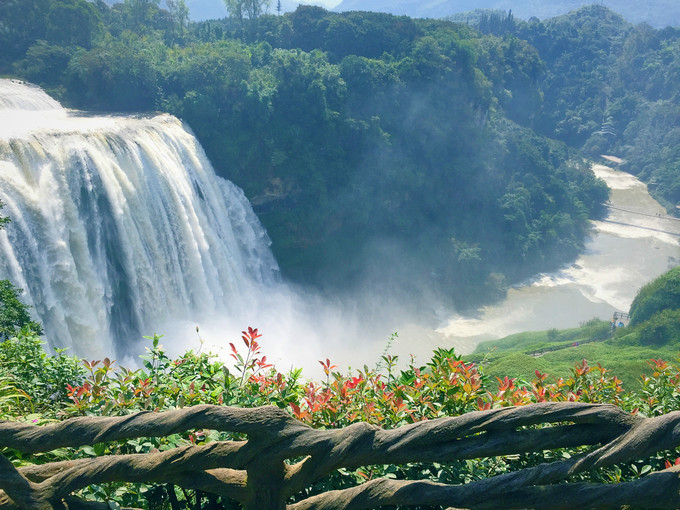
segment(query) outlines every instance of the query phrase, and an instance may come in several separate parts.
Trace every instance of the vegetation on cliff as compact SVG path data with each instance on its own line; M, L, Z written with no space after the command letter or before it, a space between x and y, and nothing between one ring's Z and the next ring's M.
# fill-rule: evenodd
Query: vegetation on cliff
M675 311L680 309L680 267L678 267L662 275L643 287L638 293L633 302L630 309L631 324L641 324L656 315L664 311Z

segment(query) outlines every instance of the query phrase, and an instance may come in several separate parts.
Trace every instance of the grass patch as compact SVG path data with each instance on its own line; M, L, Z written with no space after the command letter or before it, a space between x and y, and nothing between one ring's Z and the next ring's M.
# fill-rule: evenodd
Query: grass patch
M494 381L496 377L502 378L506 376L529 382L534 378L536 370L549 374L551 378L568 378L574 365L586 359L591 366L600 364L623 381L624 388L629 391L638 391L640 387L640 375L652 373L646 361L654 358L675 361L680 353L680 339L659 346L647 345L640 345L638 328L622 328L612 335L607 321L594 320L581 327L559 331L555 330L520 333L501 339L481 343L473 353L464 357L466 361L473 361L481 365L485 373ZM553 348L538 356L530 354ZM577 341L580 345L574 346Z
M597 319L594 319L580 327L563 330L552 329L538 332L522 332L501 339L481 342L474 351L474 355L486 355L494 357L503 352L519 351L527 354L557 347L567 347L576 342L582 343L586 342L601 341L610 337L610 326L608 322Z

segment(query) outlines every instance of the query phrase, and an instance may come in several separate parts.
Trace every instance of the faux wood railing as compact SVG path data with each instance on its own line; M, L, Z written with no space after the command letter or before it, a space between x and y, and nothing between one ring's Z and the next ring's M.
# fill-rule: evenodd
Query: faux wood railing
M123 417L80 417L44 427L12 422L0 422L0 445L29 453L144 437L159 437L195 429L208 429L245 434L248 440L211 442L154 453L103 456L17 468L0 455L0 509L96 508L71 496L73 492L89 485L116 481L125 482L168 483L238 500L245 509L269 510L344 509L373 509L385 505L472 508L617 508L627 504L637 508L680 508L680 465L629 482L613 484L567 482L571 476L601 467L628 463L680 445L680 411L649 419L631 415L614 406L577 403L542 403L521 407L503 408L426 421L387 431L361 422L336 431L311 429L274 406L248 409L203 405L159 413L145 412ZM586 445L593 446L581 455L460 485L448 485L419 480L376 479L347 489L327 492L290 504L291 498L334 470L380 464L402 464L414 462L443 462L534 452Z

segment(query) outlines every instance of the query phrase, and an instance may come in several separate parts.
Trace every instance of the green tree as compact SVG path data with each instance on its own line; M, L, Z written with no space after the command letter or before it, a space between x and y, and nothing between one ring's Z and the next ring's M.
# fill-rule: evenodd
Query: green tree
M0 339L3 340L15 336L24 328L28 328L37 334L42 334L42 328L40 324L32 320L29 311L30 307L19 300L19 295L24 291L14 286L9 280L0 280ZM0 217L0 229L2 229L10 220L6 217ZM3 206L2 201L0 203L0 210Z
M47 14L49 10L49 0L2 0L0 4L0 49L0 69L9 69L12 61L22 58L27 48L37 40L45 37L47 22Z
M46 88L54 90L54 87L62 85L65 79L68 65L75 48L49 44L47 41L40 40L29 48L26 53L25 58L15 63L14 68L25 78L31 82L41 85L46 85Z
M70 87L68 97L74 106L119 111L152 111L156 106L159 94L159 74L155 63L161 56L163 48L161 43L156 43L150 39L128 32L125 38L116 39L108 38L105 44L98 46L87 52L78 52L69 62L67 74Z
M158 6L161 0L125 0L124 6L128 14L130 23L132 28L138 31L140 31L149 24L150 21L158 10Z
M244 18L248 18L253 22L264 12L265 8L269 6L270 0L224 0L225 5L230 16L238 20L240 25L243 26Z
M167 0L168 9L178 30L178 34L180 38L184 37L184 33L188 23L189 17L189 10L184 0Z
M0 280L0 339L4 340L17 335L22 329L27 328L37 334L43 334L42 327L38 322L32 320L30 314L30 307L19 300L19 297L23 290L15 286L9 280Z
M84 0L67 0L52 2L47 17L47 27L46 36L48 41L64 46L75 45L90 49L93 40L99 29L99 14L94 5Z
M259 17L270 4L270 0L244 0L245 7L245 11L249 19L254 20Z
M243 25L244 13L244 0L224 0L225 5L229 16L238 20L240 25Z

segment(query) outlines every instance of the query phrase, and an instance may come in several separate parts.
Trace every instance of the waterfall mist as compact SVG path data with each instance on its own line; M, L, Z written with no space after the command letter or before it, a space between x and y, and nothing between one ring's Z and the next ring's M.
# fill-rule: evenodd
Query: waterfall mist
M293 366L313 367L317 360L334 355L349 364L359 348L371 363L378 358L391 327L384 302L379 306L374 298L331 300L283 283L269 247L269 240L241 189L216 175L195 137L178 119L168 115L129 116L93 115L65 109L35 86L0 79L0 199L5 205L2 213L13 220L0 235L0 275L26 291L23 297L43 324L49 347L69 348L69 353L85 357L116 356L120 362L133 363L144 347L143 335L161 334L171 355L192 348L210 349L218 354L248 326L260 328L264 352L283 369Z
M0 82L2 127L0 131L0 199L12 221L0 239L0 274L26 290L25 297L44 326L49 343L54 347L66 347L81 355L94 356L110 355L123 356L135 350L140 334L147 334L171 320L197 320L220 313L234 316L249 308L259 292L278 283L278 267L269 250L269 241L241 190L228 181L217 178L195 138L176 118L166 115L133 117L89 116L61 108L38 89L7 81Z

